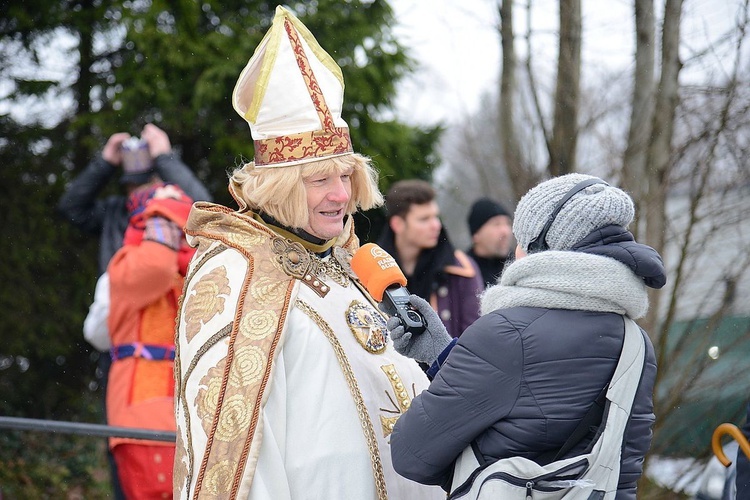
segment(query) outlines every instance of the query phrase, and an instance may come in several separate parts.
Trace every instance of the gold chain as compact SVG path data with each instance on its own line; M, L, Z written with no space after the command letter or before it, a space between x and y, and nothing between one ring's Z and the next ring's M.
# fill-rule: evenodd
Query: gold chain
M384 474L375 432L362 396L352 369L345 352L331 328L316 311L306 303L298 299L294 305L312 319L323 332L331 344L344 375L355 403L362 428L368 445L377 492L379 500L387 500L387 492Z

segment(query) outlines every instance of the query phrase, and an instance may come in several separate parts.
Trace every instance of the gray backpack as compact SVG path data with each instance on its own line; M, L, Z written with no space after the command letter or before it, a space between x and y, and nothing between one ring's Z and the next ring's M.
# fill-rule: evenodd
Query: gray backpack
M480 466L479 452L469 445L456 460L449 500L529 499L540 500L565 499L614 499L618 487L622 441L644 366L646 346L640 329L633 320L625 317L625 336L619 360L612 379L606 392L606 406L598 435L587 453L555 461L543 466L531 460L520 457L506 458Z

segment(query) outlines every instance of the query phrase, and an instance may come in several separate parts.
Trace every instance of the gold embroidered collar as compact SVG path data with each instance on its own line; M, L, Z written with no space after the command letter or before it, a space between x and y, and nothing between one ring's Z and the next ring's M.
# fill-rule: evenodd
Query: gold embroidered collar
M255 221L269 228L284 238L300 243L307 249L318 254L324 253L332 247L336 241L336 238L331 239L321 244L316 244L305 239L299 235L282 226L273 224L263 219L260 214L253 212L248 212Z

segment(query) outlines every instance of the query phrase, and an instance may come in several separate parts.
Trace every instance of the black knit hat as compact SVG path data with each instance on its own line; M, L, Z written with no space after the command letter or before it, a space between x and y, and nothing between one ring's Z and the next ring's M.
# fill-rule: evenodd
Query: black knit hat
M480 198L472 205L467 219L471 235L475 234L490 218L500 215L511 217L511 214L499 203L489 198Z

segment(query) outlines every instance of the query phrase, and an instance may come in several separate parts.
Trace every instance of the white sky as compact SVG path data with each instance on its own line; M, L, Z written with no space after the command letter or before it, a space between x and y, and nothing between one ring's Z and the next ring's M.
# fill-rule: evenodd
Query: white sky
M394 30L401 43L408 47L419 65L416 72L401 84L396 102L398 118L410 124L433 124L438 121L450 123L475 111L483 94L494 90L500 70L497 0L391 0L397 22ZM632 61L633 43L632 0L582 0L583 16L583 83L588 78L596 78L598 72L617 69L626 70ZM550 85L554 78L557 49L556 38L559 0L515 0L515 27L517 35L525 33L527 26L527 4L532 2L533 58L539 82ZM730 25L742 0L685 0L682 29L684 39L682 56L685 60L692 52L701 51ZM22 110L12 110L0 103L0 113L11 111L16 115L33 114L35 108L31 104ZM66 62L52 57L48 69L65 74ZM525 42L519 38L516 43L519 64L523 64L526 52ZM664 0L657 0L656 16L663 11ZM0 81L0 97L7 92ZM690 77L688 71L682 71L682 80ZM716 64L713 71L721 72L721 64ZM723 56L719 52L714 58L720 62Z
M440 120L451 122L454 117L470 113L475 110L483 93L493 91L499 77L500 63L497 0L391 0L398 24L394 29L397 37L420 63L418 71L402 84L397 101L399 118L409 123L424 124ZM633 58L633 0L583 0L583 78L595 77L602 70L627 69ZM693 52L702 50L713 40L718 38L734 19L740 0L684 0L682 31L684 41L681 54L684 60ZM533 59L546 77L554 78L557 49L558 0L533 0L531 23L533 32ZM527 26L527 1L515 1L514 27L517 35L525 33ZM526 52L525 42L517 38L518 63L523 64ZM655 16L661 17L664 1L656 1Z

